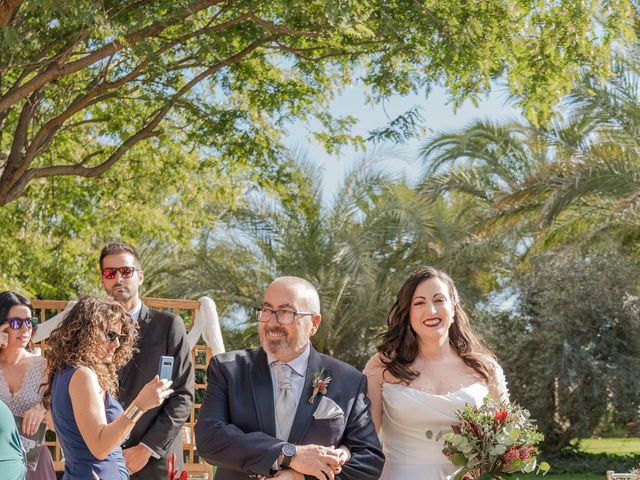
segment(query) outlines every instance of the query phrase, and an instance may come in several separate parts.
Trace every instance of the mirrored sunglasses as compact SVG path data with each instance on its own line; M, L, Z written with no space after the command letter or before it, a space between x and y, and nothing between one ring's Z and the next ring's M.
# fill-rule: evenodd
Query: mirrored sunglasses
M117 272L119 272L123 278L130 278L136 270L140 270L134 267L130 266L123 266L121 267L104 267L102 270L102 276L106 279L112 279L116 277Z
M5 319L9 324L10 328L14 330L19 330L23 325L28 328L32 328L36 326L38 322L37 317L28 318L13 317Z

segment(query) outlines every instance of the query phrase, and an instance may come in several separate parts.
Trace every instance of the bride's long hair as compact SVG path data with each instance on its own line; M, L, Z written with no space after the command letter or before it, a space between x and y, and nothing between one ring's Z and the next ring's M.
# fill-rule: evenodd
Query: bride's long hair
M445 273L431 266L426 266L418 269L411 274L402 286L393 305L387 317L388 330L382 335L383 342L379 349L386 370L394 377L407 385L421 374L410 366L414 362L419 350L419 343L415 330L411 327L410 316L411 303L415 291L419 284L431 278L437 278L447 285L454 312L453 321L449 329L449 344L463 361L489 383L496 363L495 357L483 344L470 325L468 317L462 306L453 280Z

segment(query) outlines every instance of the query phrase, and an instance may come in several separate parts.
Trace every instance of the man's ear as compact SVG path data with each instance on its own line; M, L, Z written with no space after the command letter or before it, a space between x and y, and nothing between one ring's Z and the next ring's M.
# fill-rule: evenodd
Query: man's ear
M141 270L140 270L136 272L138 274L139 280L139 286L142 286L144 279L144 272Z
M312 319L312 326L310 334L312 336L316 333L318 329L321 322L321 316L318 312L318 314L313 314Z

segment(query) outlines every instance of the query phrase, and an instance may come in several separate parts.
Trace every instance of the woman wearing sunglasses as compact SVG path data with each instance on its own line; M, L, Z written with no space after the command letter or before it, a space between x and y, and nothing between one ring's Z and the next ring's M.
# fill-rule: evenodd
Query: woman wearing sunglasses
M32 333L36 322L33 318L33 310L31 302L21 294L11 291L0 292L0 399L7 405L19 424L18 429L22 436L29 437L36 435L45 419L46 411L42 404L42 393L41 386L45 377L46 363L44 358L33 353ZM48 449L43 444L35 455L29 455L28 480L56 480L52 459Z
M111 480L124 480L130 478L120 446L130 433L134 425L146 411L161 404L173 392L169 388L171 382L156 377L146 384L124 412L116 398L118 378L117 371L130 361L137 336L137 325L119 303L113 300L86 296L79 300L48 339L48 356L49 362L48 377L43 400L45 405L50 406L54 425L65 456L64 480L104 479Z

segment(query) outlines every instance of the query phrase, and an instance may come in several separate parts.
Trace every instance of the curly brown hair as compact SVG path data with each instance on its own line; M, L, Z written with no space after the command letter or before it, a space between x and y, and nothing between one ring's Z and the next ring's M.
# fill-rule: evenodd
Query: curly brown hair
M47 340L47 381L44 385L43 403L46 408L50 407L51 390L55 374L68 367L88 367L95 372L102 389L117 398L118 379L117 371L129 362L133 354L138 334L137 322L133 321L121 304L111 299L84 296L77 302ZM123 328L121 334L127 338L117 348L111 362L104 363L98 353L104 349L105 335L114 322L119 322Z
M381 359L385 366L385 370L407 385L421 374L411 367L419 351L419 344L416 332L411 326L410 317L411 302L416 289L422 282L431 278L437 278L447 285L451 302L454 308L454 319L449 330L449 343L460 358L486 381L490 383L490 378L495 368L495 356L484 346L476 333L471 327L468 316L463 308L453 280L445 273L431 266L424 266L412 272L401 288L387 318L388 330L382 334L383 342L378 349L381 354Z

